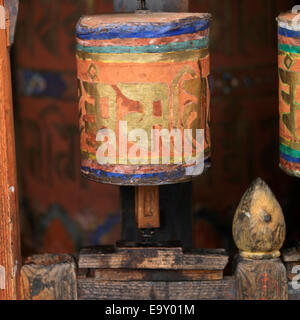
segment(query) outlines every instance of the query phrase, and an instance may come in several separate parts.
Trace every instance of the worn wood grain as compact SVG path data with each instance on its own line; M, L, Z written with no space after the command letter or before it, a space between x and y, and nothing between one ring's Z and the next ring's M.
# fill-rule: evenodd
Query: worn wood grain
M288 285L286 269L280 259L274 259L254 260L241 258L237 265L237 268L235 273L236 283L236 291L237 299L242 300L288 300Z
M107 269L111 268L116 269L162 269L185 270L223 270L228 262L228 257L223 249L196 249L188 250L183 252L181 247L172 248L168 247L135 247L131 248L123 247L102 246L100 247L85 248L80 251L78 266L81 268L103 268Z
M72 256L65 254L56 255L54 254L45 254L43 255L36 255L29 258L23 266L21 270L22 299L27 300L77 300L76 270L76 263Z
M217 300L235 300L235 281L234 277L225 277L224 280L215 282L206 281L196 282L174 282L170 287L168 282L162 282L156 283L155 289L152 289L153 282L148 281L144 287L142 282L138 283L136 282L132 282L127 286L125 283L119 282L96 281L91 278L78 280L78 299L83 300L128 300L132 299L141 300L167 299L172 300L180 299L185 300L206 300L210 299ZM294 288L292 282L288 282L288 300L300 300L300 288ZM169 293L174 287L176 290L171 292L171 296ZM158 293L159 288L163 292ZM178 293L181 289L183 291Z
M0 173L0 234L0 300L20 299L20 294L19 283L21 262L20 243L19 210L16 165L15 143L12 96L10 61L8 48L9 40L8 21L6 21L6 29L0 29ZM3 0L0 0L0 6L4 5Z
M211 299L216 300L231 300L235 298L234 287L234 279L231 277L225 277L224 280L212 281L144 281L130 281L126 282L122 281L97 281L91 278L84 279L80 279L77 281L78 287L78 299L83 300L207 300Z
M159 204L159 186L142 186L140 187L135 187L135 216L138 229L154 229L160 227Z
M96 280L119 281L189 281L212 280L223 280L223 270L210 271L212 270L147 270L141 270L119 269L95 269L93 273Z

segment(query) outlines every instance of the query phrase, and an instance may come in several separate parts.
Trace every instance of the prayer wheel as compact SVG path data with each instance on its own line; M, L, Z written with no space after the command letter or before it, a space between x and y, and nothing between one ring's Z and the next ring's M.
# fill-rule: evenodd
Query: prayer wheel
M278 17L278 32L279 42L278 46L279 50L278 62L279 66L279 102L280 124L280 167L288 174L293 176L300 177L300 86L300 18L300 14L289 12L283 13Z
M83 175L92 180L104 183L141 186L169 184L183 182L201 174L210 164L210 143L209 120L210 91L209 82L210 69L209 62L209 31L210 15L197 13L156 13L141 11L136 13L126 14L83 16L77 24L77 68L78 74L81 157L81 171Z

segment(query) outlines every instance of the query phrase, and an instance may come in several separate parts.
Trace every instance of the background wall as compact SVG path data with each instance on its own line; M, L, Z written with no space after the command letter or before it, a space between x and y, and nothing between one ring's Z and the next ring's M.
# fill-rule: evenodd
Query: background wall
M34 252L74 252L84 245L95 245L99 243L110 243L118 239L120 231L120 218L119 187L97 184L80 178L80 155L78 121L78 107L75 52L75 25L82 14L98 12L113 12L113 1L41 0L28 0L21 3L14 55L15 74L18 93L16 97L19 156L21 194L23 255L27 255Z
M21 2L20 14L16 35L16 43L13 50L16 92L15 96L19 170L21 192L22 248L24 256L38 252L76 252L81 246L112 243L120 238L120 204L118 187L98 184L84 180L80 176L77 94L74 33L77 20L82 14L112 12L114 1L104 0L27 0ZM211 64L214 86L211 106L212 148L212 168L194 182L193 194L194 212L194 242L196 247L222 247L232 250L231 229L233 214L243 193L254 178L260 176L270 185L284 209L288 230L288 241L300 239L300 223L297 211L297 191L299 180L287 176L278 168L279 156L278 137L277 34L275 17L281 12L292 8L294 0L190 0L190 12L211 12L213 16L211 42Z

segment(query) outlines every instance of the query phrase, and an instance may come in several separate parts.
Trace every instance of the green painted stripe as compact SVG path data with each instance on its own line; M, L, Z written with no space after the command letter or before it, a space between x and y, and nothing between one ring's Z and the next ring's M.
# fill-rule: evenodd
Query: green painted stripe
M135 47L129 46L120 46L96 47L77 45L77 49L80 50L91 53L159 53L179 51L192 50L196 50L204 48L208 46L209 38L208 36L199 40L194 40L183 42L174 43L170 43L165 45L151 45Z
M283 144L280 144L280 151L285 154L286 154L295 158L300 158L300 151L294 150Z
M296 54L300 53L300 46L293 46L286 44L279 44L279 50L282 50L286 52L293 53L298 53Z

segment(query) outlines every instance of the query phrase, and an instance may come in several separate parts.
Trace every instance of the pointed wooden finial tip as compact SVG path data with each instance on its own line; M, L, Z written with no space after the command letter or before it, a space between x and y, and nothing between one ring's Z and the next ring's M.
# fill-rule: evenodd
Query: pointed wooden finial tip
M243 196L236 211L233 222L233 237L236 244L240 251L242 256L249 256L257 258L269 256L270 257L276 257L280 255L279 251L283 244L285 237L285 222L282 210L277 200L269 187L261 178L257 178L252 183Z
M263 180L259 177L257 177L251 184L251 185L256 186L267 186L267 185L264 180Z

